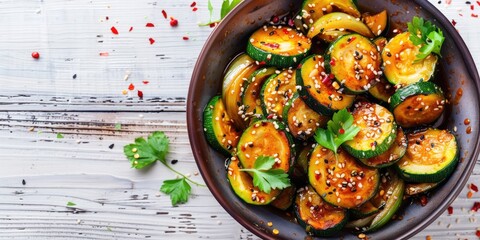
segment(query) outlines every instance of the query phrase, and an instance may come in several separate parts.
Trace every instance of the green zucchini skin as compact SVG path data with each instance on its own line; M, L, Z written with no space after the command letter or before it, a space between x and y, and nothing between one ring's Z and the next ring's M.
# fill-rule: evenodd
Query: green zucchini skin
M268 66L273 66L279 68L286 68L296 66L308 55L312 44L311 40L296 30L292 28L284 26L266 26L259 29L250 36L246 50L247 53L250 57L259 62L264 63Z
M323 115L328 116L332 115L335 112L342 109L349 108L355 100L355 96L339 93L333 86L333 78L329 79L324 79L327 77L321 75L327 73L323 66L324 64L324 58L320 55L312 55L303 61L300 68L296 70L296 78L297 90L307 105L315 111ZM314 83L316 79L318 83Z
M438 86L430 82L418 82L400 89L390 98L390 106L395 116L397 122L401 127L410 128L432 123L440 117L445 110L444 106L446 101L442 91Z
M309 235L320 237L326 237L333 236L339 233L348 221L348 212L344 209L333 206L324 201L312 187L309 185L299 190L296 197L294 210L298 223L303 227ZM313 206L313 210L311 210L310 206Z
M390 148L385 152L375 157L367 159L358 159L367 166L375 168L383 168L388 167L394 164L400 160L405 154L407 149L407 139L406 135L401 127L397 127L397 136L394 142Z
M231 156L235 150L240 134L234 127L225 109L224 105L222 101L221 96L214 96L209 102L206 106L204 110L203 117L203 124L204 128L205 136L209 144L216 150L222 154L226 156ZM222 124L228 125L222 128Z
M373 215L379 212L380 210L380 209L376 207L369 201L356 208L350 209L350 215L354 217L359 219L361 218L365 218Z
M449 177L455 169L458 162L459 152L456 137L447 130L441 130L430 128L417 131L408 134L408 146L406 154L400 161L396 163L395 167L399 175L406 181L416 183L435 183L440 182Z
M393 114L387 109L377 104L364 102L356 103L356 107L353 113L354 121L359 128L360 126L360 132L353 139L346 142L341 146L354 157L362 159L375 157L387 151L393 144L397 134L397 126L394 120Z
M262 68L254 72L249 78L245 80L243 86L245 90L242 93L241 97L244 108L245 114L251 123L257 120L265 117L262 107L261 100L261 91L262 87L268 78L274 74L278 71L276 68L271 67L269 68Z
M281 120L283 115L284 109L286 105L296 92L296 83L295 85L296 72L288 69L276 74L271 75L265 82L262 87L260 94L261 106L263 110L265 116L270 119Z

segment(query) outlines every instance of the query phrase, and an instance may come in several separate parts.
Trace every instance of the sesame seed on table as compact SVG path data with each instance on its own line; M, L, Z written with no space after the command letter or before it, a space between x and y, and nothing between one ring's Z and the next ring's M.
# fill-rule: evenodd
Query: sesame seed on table
M186 123L186 97L193 67L202 47L213 28L197 24L209 22L207 1L180 0L174 1L53 0L37 1L6 0L0 2L0 23L3 33L0 43L0 76L2 87L0 104L0 239L200 239L258 239L254 235L240 225L220 206L207 188L194 186L188 203L173 207L168 196L159 191L162 181L176 176L158 163L144 171L132 169L123 152L123 146L156 131L163 131L170 139L170 152L166 159L178 171L192 176L194 180L202 182L190 148ZM466 187L448 210L423 231L416 235L413 239L476 239L480 204L480 194L476 185L480 184L480 166L477 165ZM466 42L476 62L480 65L480 46L477 42L480 7L479 1L442 0L428 0L449 18ZM212 0L215 16L219 15L222 0ZM281 232L272 221L270 225L274 234ZM286 72L288 80L293 72ZM358 52L357 58L364 57Z

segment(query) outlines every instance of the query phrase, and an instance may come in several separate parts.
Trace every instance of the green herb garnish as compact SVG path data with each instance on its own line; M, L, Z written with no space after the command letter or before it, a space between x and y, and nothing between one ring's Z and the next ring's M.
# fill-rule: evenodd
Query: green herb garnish
M281 169L271 169L275 163L275 157L259 156L256 160L254 164L254 169L240 169L240 171L244 171L253 173L253 182L254 186L258 187L261 191L266 193L270 193L271 189L284 189L290 186L290 180L287 173L286 173Z
M76 205L76 204L72 202L69 201L69 203L68 201L66 205L69 207L77 206Z
M169 180L165 180L161 186L160 191L170 196L172 205L175 205L187 202L191 192L191 187L189 182L198 186L205 186L205 185L195 182L185 175L177 171L168 165L166 159L169 149L169 139L163 132L157 131L148 136L147 141L142 137L136 138L134 143L124 146L124 153L131 164L132 168L141 169L152 164L158 160L171 171L181 176L181 178Z
M220 13L220 19L216 20L212 20L213 12L214 9L212 5L211 0L209 0L208 3L208 9L210 16L210 21L207 23L201 23L198 25L203 26L211 26L209 25L215 24L221 21L233 8L239 4L242 0L223 0L223 1Z
M352 114L347 111L346 109L342 109L334 114L332 119L327 124L327 129L318 128L315 133L314 137L318 144L334 152L336 158L337 156L337 152L339 147L345 142L353 139L357 135L360 130L360 128L353 124L354 119Z
M63 139L64 137L62 133L57 133L56 138L59 139Z
M445 39L442 31L430 21L426 21L422 18L415 16L412 21L408 23L408 30L410 33L410 39L412 43L416 45L421 46L420 52L416 57L416 62L420 61L424 59L433 52L441 57L441 48Z

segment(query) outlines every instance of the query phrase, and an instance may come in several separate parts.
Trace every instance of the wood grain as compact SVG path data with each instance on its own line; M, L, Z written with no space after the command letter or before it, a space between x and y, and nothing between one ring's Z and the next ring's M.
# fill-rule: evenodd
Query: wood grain
M198 54L211 29L198 27L196 23L208 21L207 1L197 1L198 11L193 12L189 0L163 1L141 0L133 1L81 0L0 0L0 24L3 34L0 40L0 166L0 239L258 239L232 219L221 207L206 188L194 187L192 197L188 203L179 207L171 207L169 198L158 191L163 180L176 177L159 164L143 171L131 169L122 152L122 147L136 138L158 130L166 133L171 138L171 150L167 160L179 160L174 167L184 173L192 175L195 180L201 181L189 146L185 115L186 96L191 73ZM435 239L476 238L477 214L469 211L474 202L480 199L479 192L468 200L466 187L453 205L454 211L451 216L445 213L414 239L425 239L427 235ZM452 6L436 5L450 19L456 19L458 29L473 53L476 61L480 62L479 32L474 29L479 20L468 17L470 11L463 1L453 1ZM179 26L172 29L161 13L162 9L179 20ZM145 94L141 101L135 90L124 96L122 92L131 83ZM480 166L477 166L469 182L480 183ZM29 57L34 50L41 53L39 61ZM216 16L222 0L214 0ZM113 35L110 30L113 25L119 30L119 35ZM147 22L155 23L155 28L145 28ZM151 46L148 38L154 38L156 42ZM74 202L76 206L68 207L67 202ZM57 139L57 133L63 134L64 138ZM189 41L181 40L183 36L189 36ZM115 129L115 124L121 124L121 129ZM108 56L99 56L108 51Z

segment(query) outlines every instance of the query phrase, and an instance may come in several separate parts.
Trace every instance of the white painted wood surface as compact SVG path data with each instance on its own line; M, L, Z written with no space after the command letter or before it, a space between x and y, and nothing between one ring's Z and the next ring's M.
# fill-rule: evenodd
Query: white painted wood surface
M223 239L252 239L256 238L237 223L222 209L206 188L193 187L193 196L188 203L179 207L171 207L169 198L158 191L162 181L175 176L159 164L145 171L131 169L122 152L123 145L156 130L164 131L170 137L172 149L168 159L180 160L174 167L200 181L188 141L185 116L185 99L192 69L198 54L211 29L207 27L198 27L196 23L208 21L207 0L197 0L198 11L192 12L191 0L147 0L123 1L89 0L0 0L0 163L0 239L196 239L200 238ZM423 240L428 234L434 239L476 239L477 214L468 212L474 202L480 200L480 193L476 193L470 200L465 189L453 205L454 213L450 216L446 213L414 238ZM453 0L449 7L431 0L447 17L458 22L457 27L473 54L476 62L480 64L479 19L470 17L471 13L480 13L480 6L473 12L465 1ZM139 100L134 91L128 97L121 94L131 83L144 92L144 100ZM178 28L171 28L160 12L163 10L180 21ZM480 165L468 182L480 184ZM219 13L220 0L214 0L215 16ZM35 61L30 55L34 51L40 52L41 58ZM110 30L113 25L118 29L119 35L113 35ZM155 23L155 28L145 28L147 22ZM56 133L62 133L65 138L57 140ZM69 208L66 202L75 202L76 206ZM121 123L122 128L116 131L115 124ZM148 38L154 38L156 42L151 45ZM181 40L183 36L189 36L189 41ZM99 56L103 52L108 52L110 56ZM128 81L124 80L126 73L130 73Z

